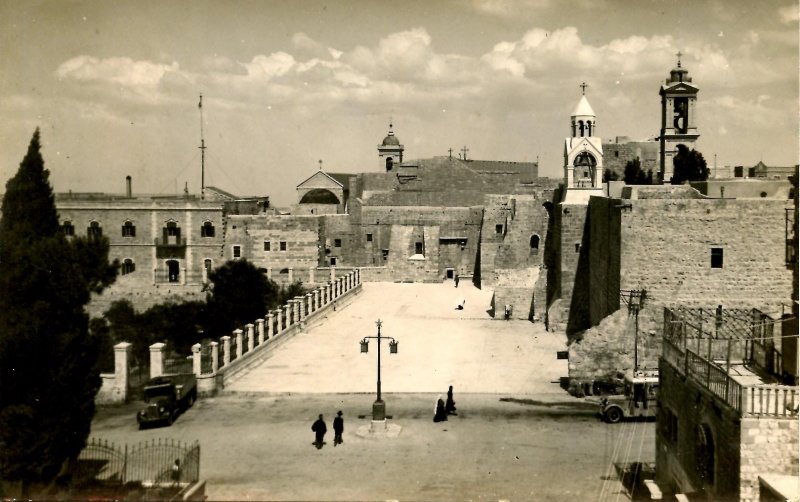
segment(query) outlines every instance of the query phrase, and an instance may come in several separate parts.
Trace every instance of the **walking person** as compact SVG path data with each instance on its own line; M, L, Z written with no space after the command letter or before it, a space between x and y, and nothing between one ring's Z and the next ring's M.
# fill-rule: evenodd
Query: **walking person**
M334 447L343 442L342 435L344 428L344 422L342 417L343 413L341 410L337 412L337 416L333 422L333 427L335 435L334 438Z
M436 402L434 419L432 420L435 422L447 421L447 415L445 411L445 404L440 395L439 395Z
M315 421L310 429L315 433L315 440L314 444L318 449L322 449L324 437L327 431L327 427L323 419L323 415L320 413L318 420Z
M445 411L447 415L457 415L456 409L455 402L453 398L453 386L451 385L448 390L447 394L447 398L445 406Z
M457 272L454 277L454 283L456 288L458 287L459 283L459 276Z

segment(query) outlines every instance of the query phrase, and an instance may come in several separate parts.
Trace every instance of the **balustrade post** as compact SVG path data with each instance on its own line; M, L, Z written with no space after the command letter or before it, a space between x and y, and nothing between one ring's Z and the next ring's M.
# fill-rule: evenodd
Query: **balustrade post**
M331 266L329 270L329 282L331 282L331 283L335 281L336 275L335 267Z
M210 342L211 350L212 363L211 364L213 374L217 374L219 367L219 346L218 342L213 341Z
M288 328L291 324L291 306L290 302L286 302L288 303L284 306L284 317L285 315L284 324L284 330Z
M245 325L245 347L243 347L243 353L249 352L253 350L255 346L254 335L254 326L251 322Z
M297 311L297 322L302 323L305 317L304 312L305 310L304 299L301 295L295 298L296 309Z
M256 320L256 328L258 340L258 344L259 346L264 343L264 322L265 322L263 318L260 318Z
M314 290L314 293L315 303L316 307L315 310L319 310L321 306L320 299L320 292L321 292L319 288L318 288Z
M311 315L313 312L313 296L310 292L305 295L306 296L306 300L305 302L307 310L307 315Z
M267 315L266 324L266 336L265 334L266 339L270 339L274 334L273 330L274 324L274 316L273 312L269 311Z
M243 334L242 330L237 328L233 331L236 341L236 351L237 359L241 358L243 353L242 349L243 343Z
M221 338L223 345L223 367L227 367L231 361L231 336L226 335Z
M201 343L196 343L191 346L192 356L192 366L193 372L196 376L200 376L202 374L201 353Z
M114 357L115 377L114 384L115 392L119 393L120 401L126 401L129 389L130 371L130 356L132 348L132 344L128 342L121 342L114 345Z

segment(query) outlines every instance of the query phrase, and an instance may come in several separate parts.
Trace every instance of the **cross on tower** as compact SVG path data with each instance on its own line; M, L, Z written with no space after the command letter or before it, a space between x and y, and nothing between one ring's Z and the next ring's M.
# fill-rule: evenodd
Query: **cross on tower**
M463 160L467 160L467 153L469 150L464 146L461 151L463 155Z
M323 162L321 158L318 162L319 164L319 169L321 172L322 166L322 164Z
M578 86L582 88L582 95L585 95L585 90L589 85L584 82L581 82L583 83Z
M453 152L452 148L449 148L448 151L450 160L451 158L452 160L452 150Z
M677 67L680 68L681 68L681 61L680 59L683 54L679 51L676 55L678 59L677 62Z

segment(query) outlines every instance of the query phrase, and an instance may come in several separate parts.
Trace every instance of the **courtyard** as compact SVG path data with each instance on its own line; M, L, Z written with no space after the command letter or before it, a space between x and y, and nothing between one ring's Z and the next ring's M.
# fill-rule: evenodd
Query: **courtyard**
M206 481L209 500L627 500L628 493L619 481L618 469L633 462L654 460L654 423L631 422L609 426L597 417L597 404L569 396L559 385L559 377L567 375L566 361L556 359L556 351L565 349L563 335L547 333L540 323L492 320L488 313L492 295L462 282L458 289L451 284L367 283L354 302L333 312L325 322L299 334L276 349L270 357L232 383L219 396L200 400L171 426L138 431L134 415L140 402L100 409L93 423L92 436L123 444L165 437L183 441L199 440L201 447L200 477ZM356 433L370 424L371 405L375 398L376 348L372 339L368 355L360 353L358 341L365 335L376 335L375 320L383 320L382 334L400 341L398 354L390 354L384 341L382 360L382 384L390 423L402 428L396 437L368 437ZM454 386L458 415L438 424L432 421L436 395L445 393L449 384ZM314 448L311 424L322 412L329 429L323 449ZM339 409L345 413L344 444L333 446L332 420ZM464 299L465 310L454 309Z

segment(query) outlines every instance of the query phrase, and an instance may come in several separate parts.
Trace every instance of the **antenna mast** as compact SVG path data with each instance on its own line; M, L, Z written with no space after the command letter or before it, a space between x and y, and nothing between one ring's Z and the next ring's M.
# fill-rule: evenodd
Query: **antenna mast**
M200 150L201 148L201 199L204 199L205 194L204 173L205 155L205 151L206 147L204 143L203 126L202 94L200 94L200 99L198 107L200 112L200 121L201 143Z

